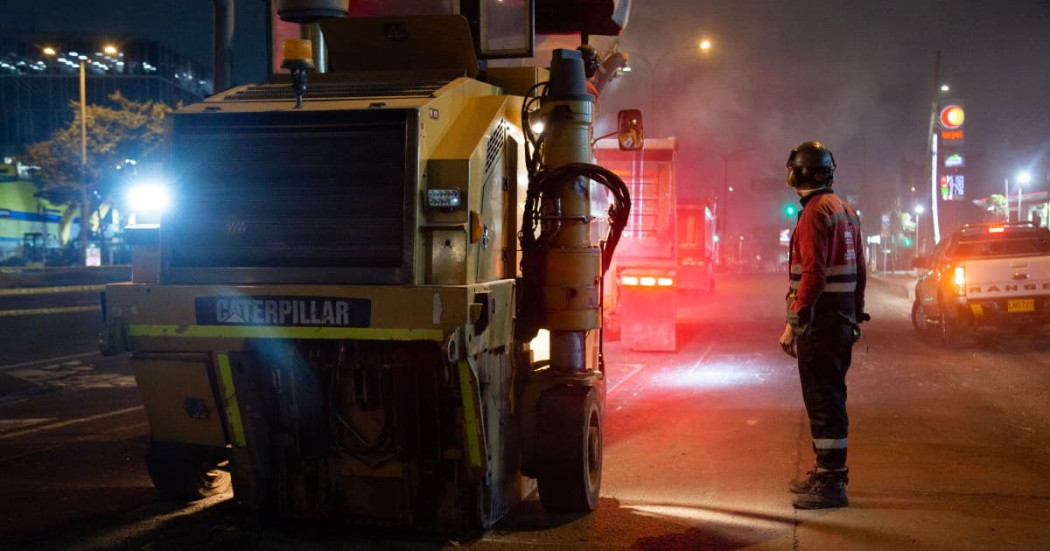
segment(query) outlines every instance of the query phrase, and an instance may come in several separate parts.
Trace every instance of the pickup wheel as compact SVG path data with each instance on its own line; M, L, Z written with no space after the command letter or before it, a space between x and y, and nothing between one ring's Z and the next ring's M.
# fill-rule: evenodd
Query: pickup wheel
M938 332L936 334L937 340L937 344L942 347L950 347L956 344L963 332L963 327L958 320L945 314L945 309L942 305L940 309ZM939 301L939 304L943 305L944 301Z
M915 300L912 307L912 319L913 327L920 337L926 339L931 338L934 334L934 327L932 327L928 312L922 302Z

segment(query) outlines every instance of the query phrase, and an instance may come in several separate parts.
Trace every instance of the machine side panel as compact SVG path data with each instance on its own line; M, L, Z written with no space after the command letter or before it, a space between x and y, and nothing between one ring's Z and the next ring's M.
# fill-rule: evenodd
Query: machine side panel
M222 423L221 401L216 399L209 373L210 367L204 358L196 356L185 360L133 357L131 363L132 368L150 425L152 438L163 441L214 446L225 446L227 442Z

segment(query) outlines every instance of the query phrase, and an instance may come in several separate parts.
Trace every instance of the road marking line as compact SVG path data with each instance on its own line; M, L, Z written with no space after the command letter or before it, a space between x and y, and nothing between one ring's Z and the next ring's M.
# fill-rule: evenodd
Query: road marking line
M8 310L0 311L0 317L8 317L52 314L73 313L97 311L101 311L101 305L87 306L67 307L17 310Z
M69 420L24 430L4 434L0 434L0 440L24 436L47 430L51 430L111 417L133 412L144 409L142 405L133 407L81 418Z
M693 373L703 362L709 354L713 348L714 343L710 343L707 348L704 352L700 354L694 365L689 368L688 373Z
M70 360L91 356L97 356L101 354L98 352L88 352L52 358L40 360L36 360L3 366L0 366L0 372L41 364L59 363Z
M44 294L52 294L82 292L101 291L105 289L105 285L77 285L75 286L59 286L0 289L0 296L14 296Z
M0 419L0 432L8 430L22 429L28 426L36 425L54 421L56 418L22 418L20 419Z
M638 364L632 372L612 386L605 392L608 397L615 390L628 380L644 369L644 364ZM704 351L700 355L692 367L688 368L688 373L694 372L696 368L700 366L710 353L715 343L710 343Z
M610 395L625 382L636 374L644 369L644 364L636 364L634 370L622 379L612 386L605 392L608 397Z

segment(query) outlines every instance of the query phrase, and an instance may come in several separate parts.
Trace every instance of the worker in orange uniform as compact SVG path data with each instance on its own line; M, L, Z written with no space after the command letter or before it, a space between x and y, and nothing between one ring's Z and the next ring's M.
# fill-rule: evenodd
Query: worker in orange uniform
M588 93L594 97L596 104L598 99L598 90L593 81L601 66L601 62L597 50L592 46L588 44L583 44L576 48L580 53L583 59L584 68ZM597 105L594 110L595 114L594 118L597 119Z
M831 190L836 166L831 151L819 142L805 142L792 150L786 164L788 185L799 194L802 206L790 245L790 283L787 298L787 324L779 342L783 350L797 359L804 401L809 419L816 464L805 479L791 481L789 488L794 495L793 506L802 509L836 508L848 505L846 490L849 472L846 463L848 430L846 374L851 362L852 347L860 337L860 322L870 319L864 312L865 270L859 218L855 209Z

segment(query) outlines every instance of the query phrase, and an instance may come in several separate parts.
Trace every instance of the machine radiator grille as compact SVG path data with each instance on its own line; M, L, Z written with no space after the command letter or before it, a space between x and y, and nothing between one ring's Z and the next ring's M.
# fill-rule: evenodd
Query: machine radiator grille
M504 149L506 140L507 130L507 122L501 119L497 124L487 145L485 168L485 173L488 174Z
M280 112L239 114L191 114L175 117L172 164L176 181L176 210L162 225L162 243L169 282L200 282L200 269L286 268L279 282L347 282L345 269L370 270L377 283L397 280L391 273L407 268L405 251L406 189L415 172L405 173L409 162L408 123L415 111ZM255 276L250 281L265 281Z
M308 83L303 100L321 99L384 97L432 97L436 91L448 84L449 80L421 80L390 83L391 82L328 82ZM227 101L258 100L294 100L295 96L291 84L276 84L254 85L226 95L223 99Z

